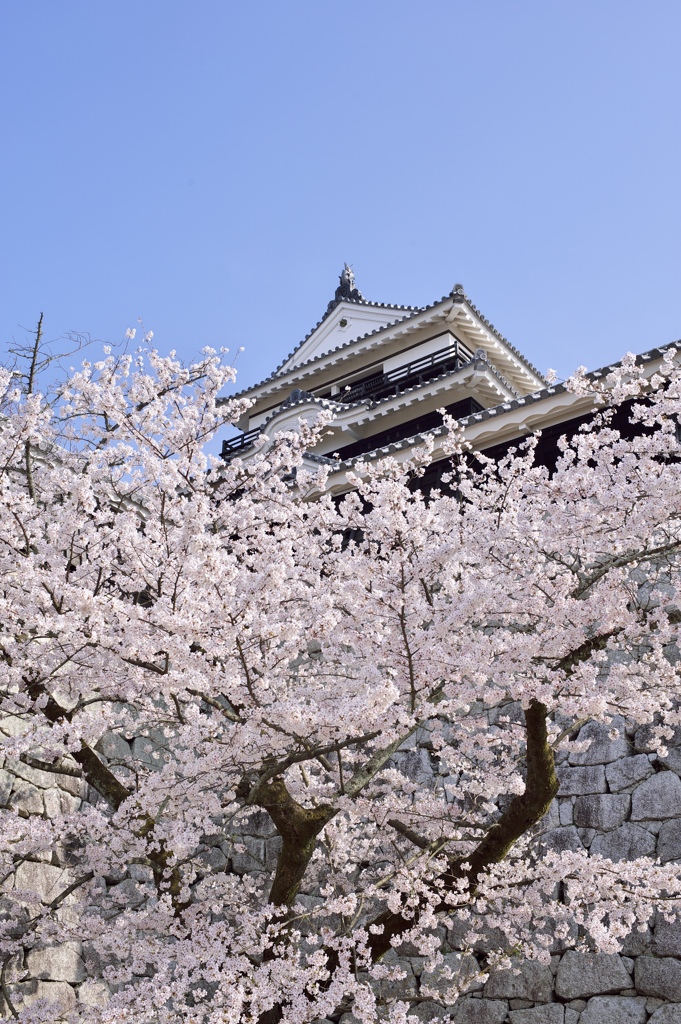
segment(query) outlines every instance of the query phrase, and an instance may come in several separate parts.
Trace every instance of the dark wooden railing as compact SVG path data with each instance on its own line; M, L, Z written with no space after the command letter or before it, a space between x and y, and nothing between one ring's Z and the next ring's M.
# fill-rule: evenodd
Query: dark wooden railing
M241 450L251 445L260 434L260 427L250 431L229 439L223 440L221 454L222 458L229 458L235 455Z
M331 400L341 403L350 403L366 399L374 401L394 396L409 388L420 385L448 371L454 371L473 360L473 354L455 338L455 343L412 361L386 373L365 379L354 386L333 396ZM260 433L260 429L255 429L230 439L223 441L221 454L223 459L231 459L245 448L250 447Z
M456 370L473 358L472 354L456 340L454 347L448 346L426 355L388 372L361 382L333 396L333 400L343 403L349 403L368 398L376 400L398 394L404 390L421 384L449 370Z

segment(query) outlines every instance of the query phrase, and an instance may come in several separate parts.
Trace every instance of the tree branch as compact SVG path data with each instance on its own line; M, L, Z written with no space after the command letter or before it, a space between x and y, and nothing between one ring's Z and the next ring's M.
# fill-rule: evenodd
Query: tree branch
M447 891L453 891L462 879L466 879L473 890L486 867L503 860L515 842L545 815L559 788L553 752L548 740L547 707L534 699L525 713L527 741L525 789L523 793L514 797L498 821L489 830L472 853L465 858L454 858L438 880ZM379 959L391 948L391 939L414 926L414 919L405 917L400 913L385 911L370 924L380 929L380 934L375 934L371 926L368 944L373 960ZM444 912L450 908L443 902L435 909Z
M429 849L433 844L431 841L423 837L398 820L390 818L387 822L389 826L402 835L419 848L425 850Z
M19 760L24 764L34 769L50 773L82 779L82 771L78 769L69 767L59 767L58 765L35 758L27 754L21 754Z

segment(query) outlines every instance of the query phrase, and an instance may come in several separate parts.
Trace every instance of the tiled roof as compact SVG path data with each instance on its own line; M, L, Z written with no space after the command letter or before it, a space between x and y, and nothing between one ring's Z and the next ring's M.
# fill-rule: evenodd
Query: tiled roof
M348 340L323 353L323 356L315 355L292 368L297 370L312 363L321 358L325 358L360 341L364 340L405 320L409 319L419 312L423 312L432 307L422 307L400 306L365 301L343 300L358 305L408 311L407 315L399 317L385 325L376 328L364 334ZM258 383L250 386L230 397L241 397L258 388L273 381L279 376L284 376L287 371L282 372L282 369L291 357L301 348L328 316L328 312L292 351L285 358L271 374Z
M325 464L331 464L338 470L350 468L357 463L412 447L429 437L438 437L446 432L446 428L441 426L377 448L346 460L333 460L328 457L307 453L307 457ZM534 392L466 416L456 420L463 427L486 420L511 410L542 401L552 395L567 392L564 383L557 383ZM376 403L364 402L344 404L316 398L308 393L300 392L301 399L290 404L304 404L310 401L323 406L345 409L361 405L368 408L390 399L383 399ZM681 347L681 339L650 350L637 356L636 361L637 365L662 356L668 350L673 347ZM617 362L587 373L587 379L597 379L612 371L621 364ZM405 393L416 389L406 389ZM272 419L278 410L266 422Z
M368 411L399 396L391 395L375 400L368 399L345 403L325 398L321 398L301 389L294 389L289 396L261 425L260 433L264 432L267 426L283 409L294 407L298 405L317 405L323 408L330 408L341 412L348 409L362 407ZM463 367L478 362L484 362L493 376L508 390L517 395L517 391L505 379L487 357L475 356L473 359L454 370L448 370L423 383L406 388L398 393L400 396L410 394L460 372Z
M339 304L343 302L359 306L395 310L403 310L411 314L421 311L424 307L391 304L371 301L364 299L343 298L331 303L329 307L322 317L308 333L282 361L270 377L275 377L292 356L298 351L322 324ZM349 344L360 339L354 338L344 344ZM402 317L392 323L406 318Z
M532 370L535 375L544 380L543 376L525 356L497 330L493 324L488 321L477 307L465 295L465 301L469 307L489 330L501 341L520 359Z
M460 425L465 427L517 408L543 400L554 394L564 393L567 389L563 383L557 383L537 391L466 416L456 420ZM388 454L416 444L428 437L437 437L446 432L446 428L442 426L387 445L347 460L338 461L335 467L339 469L348 468L359 462L379 455ZM681 346L681 340L649 350L637 356L636 361L637 365L662 356L669 348ZM614 370L621 363L617 362L587 373L587 379L597 379Z
M322 358L326 358L359 342L364 341L405 321L426 312L451 299L461 304L465 302L485 326L525 364L540 380L544 379L542 375L481 313L462 291L455 290L425 306L404 306L360 300L344 299L343 301L362 306L405 311L405 315L356 337L347 340L320 355L315 355L292 368L298 370L309 365ZM328 310L320 320L284 359L274 371L260 382L238 392L233 397L241 397L252 391L276 380L277 376L283 376L290 371L283 371L283 367L305 343L325 320L332 310Z

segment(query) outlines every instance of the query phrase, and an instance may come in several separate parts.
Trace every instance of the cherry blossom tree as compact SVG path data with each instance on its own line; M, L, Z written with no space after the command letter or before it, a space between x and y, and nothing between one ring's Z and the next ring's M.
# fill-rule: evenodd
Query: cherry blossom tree
M391 947L426 956L444 1016L465 982L442 964L441 928L455 923L471 944L481 929L501 928L509 940L488 962L507 964L509 952L546 960L556 936L574 936L584 947L610 952L660 904L672 914L681 893L677 869L645 859L622 863L543 847L537 830L559 788L555 761L585 721L654 723L660 748L678 723L681 680L673 652L678 637L681 476L676 427L681 409L681 379L672 350L652 378L631 357L598 385L579 372L568 385L602 405L592 424L562 446L553 474L534 464L535 438L497 464L471 454L450 422L451 473L444 489L425 498L413 484L430 457L427 445L408 462L359 466L340 502L325 493L324 471L308 472L302 459L326 423L300 424L300 433L261 439L255 458L224 463L206 453L211 437L245 410L239 400L217 401L234 372L210 349L190 368L152 350L131 357L111 353L73 373L55 405L2 379L4 417L0 425L0 673L4 767L48 773L58 784L87 786L88 800L47 817L16 806L1 811L1 987L8 1014L26 1022L54 1019L40 1000L24 1007L16 980L21 951L88 938L113 994L105 1005L88 1007L88 1020L252 1024L305 1024L349 1008L362 1021L409 1021L410 1003L387 995ZM264 822L276 835L267 864L249 867L247 837ZM50 863L63 868L60 887L46 896L21 866ZM607 407L627 401L637 428L624 437L610 425Z

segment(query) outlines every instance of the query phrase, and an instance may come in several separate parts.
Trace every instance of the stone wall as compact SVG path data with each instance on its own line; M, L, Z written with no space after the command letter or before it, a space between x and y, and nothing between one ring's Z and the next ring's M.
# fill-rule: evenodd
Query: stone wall
M669 923L659 917L646 933L631 934L620 955L582 954L570 949L557 949L549 965L519 961L516 971L495 972L483 983L485 944L464 953L456 928L439 930L446 963L464 980L465 995L452 1008L456 1024L647 1024L681 1024L681 922ZM644 855L681 864L681 729L663 758L650 749L650 728L629 729L623 720L613 722L621 735L613 741L610 728L592 722L583 727L578 738L591 740L588 750L559 757L560 791L541 827L540 842L557 850L585 848L614 860ZM109 990L92 951L84 941L47 949L27 949L22 961L13 964L7 980L13 999L52 998L79 1020L88 1021L89 1008L106 1001ZM97 799L80 781L13 764L0 769L0 799L5 806L21 808L21 812L49 816L60 811L77 811L83 799ZM205 872L230 870L239 873L272 869L280 844L268 815L258 811L238 846L216 832L203 855ZM428 999L426 989L438 980L424 973L424 957L390 954L386 961L404 976L380 983L385 994L408 998L419 1021L430 1021L442 1014L442 1006ZM69 884L70 851L56 849L50 857L26 861L16 870L15 887L35 888L46 899ZM447 786L447 780L427 749L413 742L396 756L399 767L423 785ZM131 743L111 735L98 745L101 756L149 758L149 738ZM144 880L145 867L132 866L125 877L110 882L122 888ZM351 1012L342 1015L340 1024L355 1024Z

